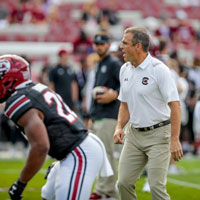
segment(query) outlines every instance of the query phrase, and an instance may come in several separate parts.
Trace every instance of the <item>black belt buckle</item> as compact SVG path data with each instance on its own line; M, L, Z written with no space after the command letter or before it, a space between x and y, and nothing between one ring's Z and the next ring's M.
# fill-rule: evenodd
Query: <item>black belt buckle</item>
M149 129L150 130L154 130L156 128L154 126L150 126Z
M161 122L157 124L153 125L149 127L139 128L135 128L139 131L148 131L153 130L160 127L170 124L170 120L166 120L166 121Z

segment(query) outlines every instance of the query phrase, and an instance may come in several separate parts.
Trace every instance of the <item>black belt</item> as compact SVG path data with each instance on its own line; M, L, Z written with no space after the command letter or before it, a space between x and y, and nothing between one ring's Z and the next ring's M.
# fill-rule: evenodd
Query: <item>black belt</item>
M153 130L160 127L170 124L170 120L166 120L166 121L161 122L157 124L153 125L149 127L139 128L134 128L137 129L139 131L146 131Z

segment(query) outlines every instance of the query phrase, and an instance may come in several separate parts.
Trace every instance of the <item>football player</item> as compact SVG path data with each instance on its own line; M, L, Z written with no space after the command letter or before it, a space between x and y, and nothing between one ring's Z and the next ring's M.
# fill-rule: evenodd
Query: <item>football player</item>
M30 74L29 63L21 57L16 55L4 55L0 57L0 103L6 102L4 114L17 125L30 143L30 150L24 167L18 179L10 188L8 192L12 200L17 200L22 199L22 194L27 184L31 179L39 170L42 166L48 154L57 161L48 174L46 184L43 186L41 195L43 199L67 199L74 200L78 199L83 200L89 199L91 190L95 177L100 173L105 176L109 176L113 174L110 164L106 156L105 149L102 142L94 135L88 132L83 123L73 111L65 104L60 96L43 84L32 82Z

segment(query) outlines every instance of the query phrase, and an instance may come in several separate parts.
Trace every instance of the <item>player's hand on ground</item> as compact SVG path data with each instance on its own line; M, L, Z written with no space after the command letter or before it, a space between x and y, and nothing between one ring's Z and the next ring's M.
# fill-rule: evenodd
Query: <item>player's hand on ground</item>
M176 139L171 139L171 145L170 149L172 158L176 161L178 161L183 157L183 153L181 144L179 140L178 139L174 140Z
M11 187L10 187L8 192L10 196L11 200L21 200L23 196L21 195L23 192L26 186L26 183L22 183L22 182L18 180L14 183L13 183Z
M123 139L125 134L124 133L122 129L119 129L115 130L115 132L113 136L114 143L117 144L124 144L124 143Z

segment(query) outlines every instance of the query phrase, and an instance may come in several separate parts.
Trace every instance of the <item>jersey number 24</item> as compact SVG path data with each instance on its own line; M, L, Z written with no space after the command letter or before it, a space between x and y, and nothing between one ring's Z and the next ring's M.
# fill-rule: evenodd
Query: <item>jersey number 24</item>
M50 91L46 91L43 95L45 102L50 106L55 102L56 104L57 114L65 119L71 124L73 124L78 118L76 114L64 103L62 99L59 95L54 93ZM67 113L65 113L63 107L66 109Z

